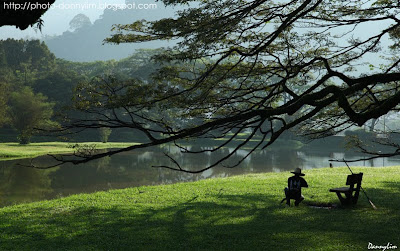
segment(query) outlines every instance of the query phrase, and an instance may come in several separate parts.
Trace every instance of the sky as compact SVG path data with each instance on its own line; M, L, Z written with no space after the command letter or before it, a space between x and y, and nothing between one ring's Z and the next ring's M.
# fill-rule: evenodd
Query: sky
M6 26L0 27L0 39L13 38L40 38L45 35L59 35L69 29L69 23L74 16L80 13L82 13L89 17L92 23L102 15L105 4L124 4L126 0L85 0L81 1L75 0L56 0L51 9L46 12L42 17L44 24L41 32L30 27L26 30L22 31L14 27ZM156 1L147 1L143 0L143 2L150 2L154 3ZM77 4L80 4L80 8Z

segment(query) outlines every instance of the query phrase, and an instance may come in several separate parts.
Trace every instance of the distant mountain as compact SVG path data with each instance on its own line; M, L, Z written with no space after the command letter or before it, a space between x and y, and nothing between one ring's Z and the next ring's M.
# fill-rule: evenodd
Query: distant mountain
M112 34L111 29L114 24L129 24L141 19L152 20L168 17L172 17L175 10L162 6L160 2L157 2L157 8L145 10L133 9L114 10L110 9L106 9L101 17L91 25L86 25L73 31L65 31L62 35L44 38L44 40L49 48L57 57L72 61L87 62L101 60L120 59L125 58L132 54L135 49L144 48L148 48L152 49L169 46L166 41L156 41L143 44L122 44L118 45L108 44L103 44L103 40Z

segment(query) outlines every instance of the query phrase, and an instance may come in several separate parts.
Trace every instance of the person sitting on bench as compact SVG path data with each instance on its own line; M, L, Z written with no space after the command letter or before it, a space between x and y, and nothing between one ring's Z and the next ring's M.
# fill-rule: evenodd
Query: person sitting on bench
M291 172L295 175L289 178L288 179L288 185L289 186L284 189L286 198L284 198L281 202L281 203L285 200L286 200L286 204L290 206L290 199L294 199L295 201L295 206L298 206L300 202L304 200L304 198L301 193L301 188L304 187L308 187L308 185L304 178L300 177L301 176L305 176L305 174L301 172L301 168L296 168L295 171Z

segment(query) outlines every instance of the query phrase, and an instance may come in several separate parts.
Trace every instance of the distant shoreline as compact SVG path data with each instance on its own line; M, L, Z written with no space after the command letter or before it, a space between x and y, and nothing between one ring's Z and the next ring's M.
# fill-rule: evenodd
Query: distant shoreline
M33 143L26 145L21 145L18 143L0 143L0 161L36 157L49 154L74 153L75 149L71 147L76 144L83 145L96 145L96 149L120 148L127 147L138 143L112 142L105 143L99 142L81 142L77 143L67 142L44 142L42 143Z

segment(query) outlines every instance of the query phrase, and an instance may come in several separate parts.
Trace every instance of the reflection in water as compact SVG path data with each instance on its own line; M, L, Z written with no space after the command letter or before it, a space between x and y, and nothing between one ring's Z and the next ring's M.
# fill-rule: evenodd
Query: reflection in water
M167 151L172 156L184 167L191 170L197 170L213 163L223 156L229 153L232 149L227 148L217 153L189 154L183 154L175 147L166 146L162 148L157 148L125 153L76 166L67 164L53 169L43 170L17 166L17 162L28 164L30 160L0 161L0 206L50 199L80 193L87 193L104 190L147 185L167 184L188 181L194 181L207 178L222 177L251 173L290 171L297 167L304 169L327 167L330 159L357 158L361 157L341 153L317 152L281 151L277 152L271 151L258 151L249 156L242 164L235 168L216 167L199 174L191 174L165 169L151 167L162 165L174 165L171 161L164 156L163 151ZM378 166L387 165L400 165L400 160L393 159L387 160L378 159L372 161L352 163L352 165ZM224 164L234 164L249 153L245 149L236 153L231 161ZM41 166L49 165L52 161L51 157L40 157L34 162ZM344 166L340 163L334 163L333 166Z
M14 166L10 168L4 166L8 164L14 165L9 162L0 162L0 206L18 203L37 201L49 198L52 198L53 190L51 186L51 179L48 175L55 170L41 170L30 168L23 168Z

